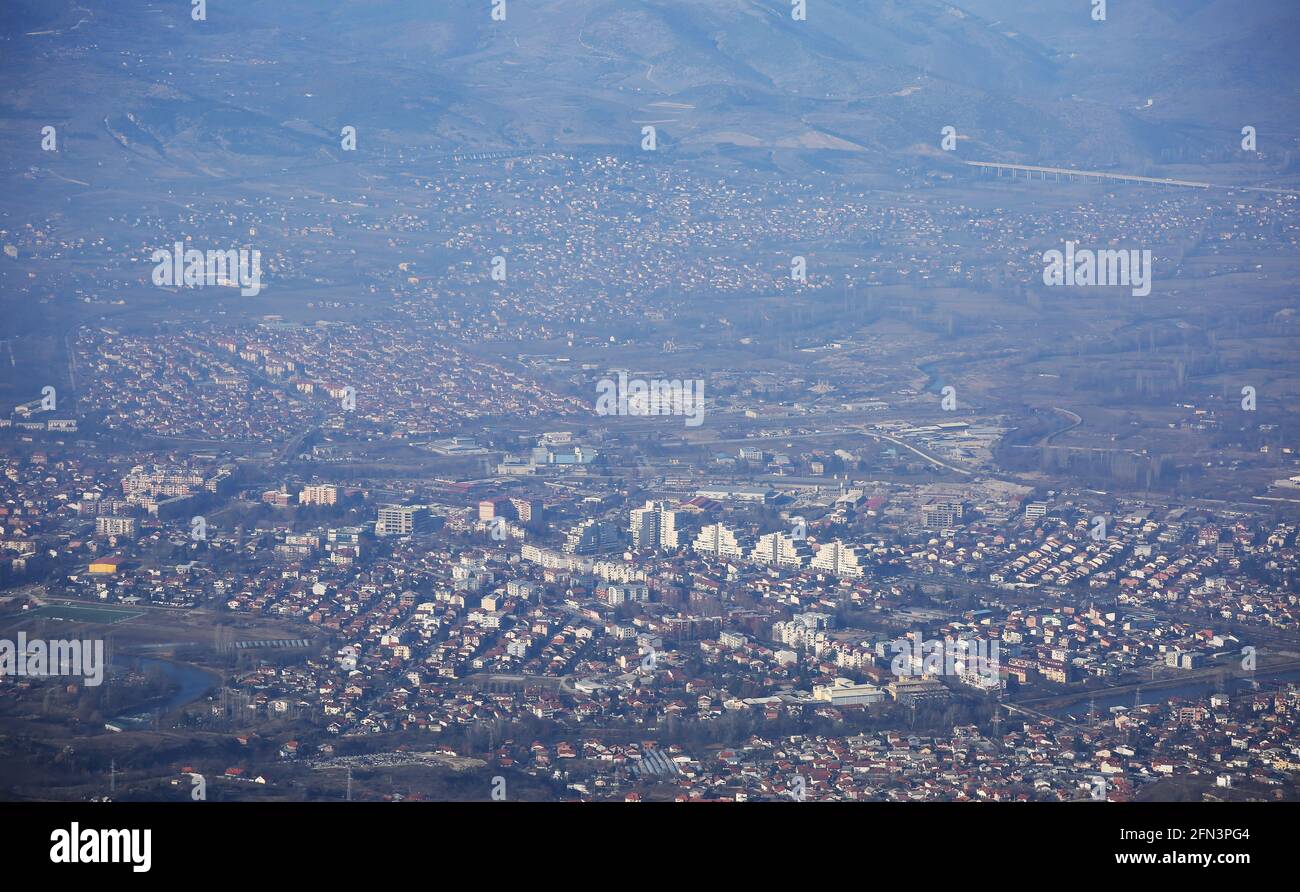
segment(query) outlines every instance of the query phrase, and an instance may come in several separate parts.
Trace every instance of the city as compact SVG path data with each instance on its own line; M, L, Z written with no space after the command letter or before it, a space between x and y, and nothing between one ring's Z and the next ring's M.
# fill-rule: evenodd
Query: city
M0 18L5 68L0 274L0 799L25 804L624 803L1030 803L1016 830L1041 840L1034 809L1110 802L1101 858L1185 838L1137 820L1143 806L1215 802L1218 863L1250 858L1240 804L1300 802L1300 179L1293 13L1284 2L1110 2L743 0L355 2L76 2L20 3ZM49 861L106 860L57 834Z

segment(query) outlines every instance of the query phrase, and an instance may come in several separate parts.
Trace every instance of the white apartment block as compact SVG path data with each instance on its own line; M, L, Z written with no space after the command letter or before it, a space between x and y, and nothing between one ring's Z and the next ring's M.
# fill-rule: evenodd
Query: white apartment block
M803 540L798 540L787 533L778 531L761 536L750 555L752 562L773 566L796 569L806 567L812 555L810 546Z
M694 550L699 553L725 558L743 559L750 544L748 538L721 523L703 526L693 544Z
M864 575L866 567L866 557L864 549L858 546L848 545L837 539L820 547L811 563L813 569L825 570L838 577L859 578Z
M630 511L631 524L630 529L633 546L639 549L675 549L680 545L678 529L680 513L670 509L667 502L647 501L644 507Z

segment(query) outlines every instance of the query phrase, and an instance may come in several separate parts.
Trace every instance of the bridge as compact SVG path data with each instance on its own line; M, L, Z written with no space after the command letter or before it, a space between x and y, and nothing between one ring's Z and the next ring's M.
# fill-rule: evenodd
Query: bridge
M1263 186L1225 185L1172 178L1148 177L1144 176L1000 162L964 161L965 165L977 168L981 171L993 171L1000 177L1006 175L1016 178L1082 182L1107 182L1134 183L1170 187L1205 189L1222 189L1263 192L1290 195L1300 195L1300 191L1289 189Z
M1051 178L1057 180L1102 182L1106 181L1140 183L1164 186L1174 186L1207 189L1214 187L1211 183L1170 178L1159 178L1092 171L997 162L965 161L966 165L996 172L997 176L1003 176L1005 171L1014 179L1018 174L1027 179L1039 178L1045 180Z

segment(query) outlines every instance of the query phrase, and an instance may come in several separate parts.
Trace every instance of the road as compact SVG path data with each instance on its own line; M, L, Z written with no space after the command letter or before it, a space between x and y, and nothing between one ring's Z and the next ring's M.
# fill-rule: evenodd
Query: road
M1040 446L1050 445L1053 440L1059 436L1073 430L1081 425L1082 419L1079 415L1069 410L1058 407L1053 407L1052 411L1059 413L1068 417L1072 421L1069 425L1045 436L1040 442Z
M878 440L885 440L893 444L909 450L924 459L938 466L966 476L972 476L973 472L969 470L947 463L902 440L887 434L879 434L868 431L862 431L865 435Z

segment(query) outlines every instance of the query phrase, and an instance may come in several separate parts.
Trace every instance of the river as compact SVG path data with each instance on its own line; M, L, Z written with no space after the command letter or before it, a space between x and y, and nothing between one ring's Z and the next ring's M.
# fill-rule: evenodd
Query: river
M142 709L140 704L136 704L129 710L110 716L108 721L115 725L136 727L147 726L156 712L167 714L200 698L217 683L217 676L190 664L151 657L115 655L112 662L113 666L143 673L158 668L177 688L162 701L151 701Z
M1217 690L1217 683L1213 678L1200 680L1142 691L1142 704L1164 702L1176 697L1197 700L1205 698ZM1134 700L1133 691L1124 694L1112 695L1098 695L1095 700L1097 712L1104 713L1114 706L1132 707ZM1084 717L1090 709L1087 701L1072 703L1042 712L1059 718ZM1257 677L1261 684L1269 682L1277 683L1291 681L1300 681L1300 669L1293 669L1271 674L1262 673ZM1239 691L1249 691L1249 678L1238 676L1237 683Z

